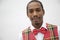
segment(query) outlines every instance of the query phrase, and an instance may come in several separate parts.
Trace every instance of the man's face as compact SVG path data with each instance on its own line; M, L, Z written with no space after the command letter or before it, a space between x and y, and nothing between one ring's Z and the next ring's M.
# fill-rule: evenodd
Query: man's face
M28 11L27 15L30 19L33 24L37 23L41 23L43 20L44 11L41 6L40 3L36 2L33 2L29 4L28 7Z

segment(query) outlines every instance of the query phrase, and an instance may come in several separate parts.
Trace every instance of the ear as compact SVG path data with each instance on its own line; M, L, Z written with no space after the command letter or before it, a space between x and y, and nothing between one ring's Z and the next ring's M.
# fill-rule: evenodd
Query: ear
M29 18L28 12L27 15Z
M45 14L45 10L43 8L43 16Z

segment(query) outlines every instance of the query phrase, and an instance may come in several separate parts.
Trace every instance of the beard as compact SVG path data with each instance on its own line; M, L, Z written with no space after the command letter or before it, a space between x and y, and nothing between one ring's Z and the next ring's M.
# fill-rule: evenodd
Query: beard
M33 25L39 26L43 20L43 19L42 15L41 17L35 17L31 18L31 21Z
M32 23L33 26L38 29L39 28L41 27L43 20L43 16L38 16L40 17L36 16L34 17L30 17L30 19Z
M37 29L39 29L41 26L43 22L43 21L39 22L32 22L32 25Z
M40 25L40 23L36 22L35 23L36 26Z

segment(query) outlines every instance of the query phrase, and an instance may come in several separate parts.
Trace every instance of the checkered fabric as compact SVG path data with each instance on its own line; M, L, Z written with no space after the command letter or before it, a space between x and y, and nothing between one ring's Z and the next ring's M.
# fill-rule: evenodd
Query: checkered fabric
M46 24L47 30L47 31L44 35L44 36L43 40L59 40L57 27L56 25L48 24L49 23ZM28 29L25 29L22 33L23 40L36 40L35 36L34 36L33 32L31 32L30 28L26 28Z
M46 26L50 34L50 37L46 38L43 39L46 40L48 39L51 40L59 40L58 33L57 26L55 25L50 24L46 23Z
M31 32L30 28L25 29L22 33L23 39L24 40L36 40L36 38L34 36L33 32Z

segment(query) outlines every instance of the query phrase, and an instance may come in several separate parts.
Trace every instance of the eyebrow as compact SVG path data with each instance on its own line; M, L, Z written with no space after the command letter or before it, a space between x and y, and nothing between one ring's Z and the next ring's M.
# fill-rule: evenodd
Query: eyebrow
M28 10L32 10L34 9L30 9Z
M42 9L40 8L35 8L38 9Z
M28 10L34 10L32 8ZM42 9L40 8L34 8L37 9Z

